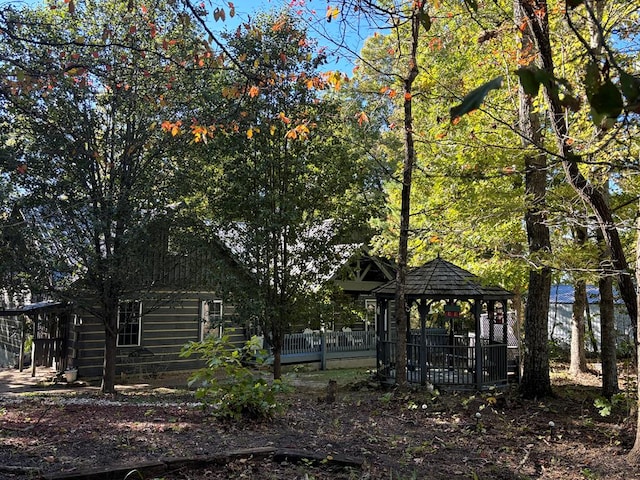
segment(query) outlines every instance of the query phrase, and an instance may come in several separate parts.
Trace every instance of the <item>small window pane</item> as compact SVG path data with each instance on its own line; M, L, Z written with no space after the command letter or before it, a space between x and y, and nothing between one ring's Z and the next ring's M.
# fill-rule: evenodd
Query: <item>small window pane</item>
M136 346L140 345L140 324L141 308L142 306L140 302L127 302L120 304L118 314L118 346Z

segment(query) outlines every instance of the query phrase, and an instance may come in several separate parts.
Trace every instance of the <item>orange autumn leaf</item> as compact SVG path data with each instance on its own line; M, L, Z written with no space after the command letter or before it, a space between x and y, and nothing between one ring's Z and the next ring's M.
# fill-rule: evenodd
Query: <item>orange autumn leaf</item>
M289 139L306 139L310 131L308 127L304 124L300 124L286 133L285 137Z
M251 87L249 91L249 96L253 98L257 96L259 93L259 88L255 85Z
M272 31L276 32L282 30L282 29L285 25L286 22L285 19L281 19L273 25L272 30Z
M207 127L199 125L192 125L191 127L192 133L194 137L194 143L198 143L202 142L206 144L208 135L209 135L209 131Z
M176 136L180 133L181 129L182 121L178 120L178 121L174 123L167 121L163 121L161 125L161 126L164 131L170 132L172 136Z
M410 101L412 97L412 94L410 92L406 92L404 95L405 102L406 101Z
M286 133L285 138L292 139L297 139L297 132L294 128Z
M364 111L363 111L356 115L357 121L360 126L362 126L363 123L367 123L369 122L369 118L368 117Z
M279 117L279 118L283 123L288 124L292 121L283 113L285 112L280 112Z

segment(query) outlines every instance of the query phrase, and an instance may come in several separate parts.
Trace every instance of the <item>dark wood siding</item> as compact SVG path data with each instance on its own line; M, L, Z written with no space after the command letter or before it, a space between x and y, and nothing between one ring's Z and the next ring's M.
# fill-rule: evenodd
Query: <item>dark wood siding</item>
M141 321L140 346L119 346L117 352L118 360L116 374L133 375L151 375L174 371L187 371L202 367L202 362L194 358L183 359L179 355L184 345L191 341L198 341L200 337L201 321L201 304L203 300L216 299L210 294L194 292L184 295L169 304L155 307L150 311L143 300L143 315ZM104 344L104 327L102 321L89 315L79 315L79 319L72 328L70 345L73 364L77 367L81 377L97 377L102 376ZM234 316L234 307L223 302L223 317L230 317Z

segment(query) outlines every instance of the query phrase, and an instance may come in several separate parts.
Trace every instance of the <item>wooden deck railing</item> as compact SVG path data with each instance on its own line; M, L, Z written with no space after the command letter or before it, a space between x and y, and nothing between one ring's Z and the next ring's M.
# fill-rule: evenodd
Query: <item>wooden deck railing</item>
M298 333L285 335L282 351L282 359L284 363L291 363L319 361L324 365L327 359L345 358L367 356L375 357L376 345L375 331L332 331L328 332Z

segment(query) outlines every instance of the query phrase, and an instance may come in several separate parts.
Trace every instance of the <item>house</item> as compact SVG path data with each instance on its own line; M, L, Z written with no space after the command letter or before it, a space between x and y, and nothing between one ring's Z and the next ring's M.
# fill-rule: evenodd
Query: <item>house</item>
M355 321L339 317L336 318L333 326L336 331L346 327L358 331L375 330L375 322L376 300L373 290L394 279L396 275L396 268L393 262L385 258L371 254L370 249L364 245L356 248L331 278L331 282L337 289L337 294L347 298L361 313Z
M550 299L550 305L548 319L548 331L550 340L568 348L571 343L572 313L574 301L574 286L569 284L560 284L551 286ZM587 333L592 332L596 344L600 345L601 339L599 297L598 287L593 285L587 285L587 303L585 311L585 319ZM616 296L614 306L614 313L618 345L625 343L631 345L633 344L635 326L632 323L622 299ZM585 346L588 351L593 351L592 341L587 341Z
M190 370L202 366L198 358L181 358L180 353L184 345L191 341L199 341L209 334L221 334L223 329L233 333L232 340L240 344L246 339L246 326L241 319L237 299L230 295L233 290L244 292L251 291L251 277L222 244L214 239L203 240L191 245L188 256L172 250L166 234L160 228L154 234L154 247L147 245L147 256L135 260L132 270L143 264L143 269L137 270L148 276L143 286L129 285L128 293L122 296L118 311L117 360L116 375L139 374L155 374L166 371ZM70 301L27 302L0 311L0 348L4 364L15 364L27 339L33 339L32 364L53 367L59 372L68 367L76 367L81 377L99 377L103 373L105 327L90 291L83 289L79 280L71 290L64 293Z
M198 358L182 358L179 353L187 342L202 340L207 334L230 334L234 343L241 345L256 329L248 321L250 315L240 307L250 303L252 278L226 244L215 239L191 252L195 262L183 256L170 255L166 240L161 248L149 249L151 270L157 277L153 288L135 289L119 304L116 375L153 375L170 371L188 371L203 366ZM54 366L59 372L68 367L77 368L80 377L98 377L102 374L104 358L104 325L90 296L77 293L71 302L47 302L35 305L23 305L0 318L0 349L4 348L13 365L20 353L23 318L32 319L27 332L34 340L33 365ZM324 353L313 334L303 342L309 347L304 351L299 350L300 339L294 338L298 333L294 332L285 341L283 363L330 360L337 360L343 357L375 357L374 326L375 302L369 291L394 277L392 266L387 262L360 250L336 269L335 284L345 295L362 305L366 316L344 329L338 318L334 326L337 331L329 334ZM232 295L239 290L246 298ZM1 333L10 330L11 335Z

